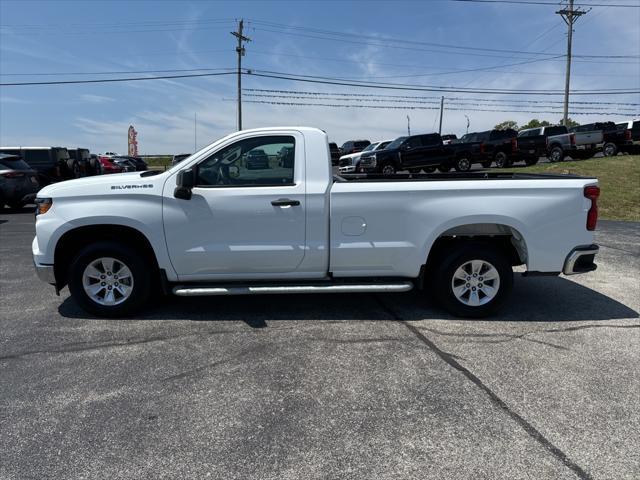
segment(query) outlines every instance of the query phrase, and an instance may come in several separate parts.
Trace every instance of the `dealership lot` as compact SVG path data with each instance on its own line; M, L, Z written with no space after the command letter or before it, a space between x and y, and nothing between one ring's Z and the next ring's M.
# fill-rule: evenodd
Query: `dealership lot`
M640 474L640 376L640 321L640 225L601 221L596 241L602 246L596 273L570 278L517 278L511 303L497 318L481 321L454 320L428 304L419 294L295 296L162 299L136 320L106 320L87 317L69 298L66 288L60 298L36 279L29 250L34 231L32 211L0 214L0 385L0 478L127 478L183 476L190 478L637 478Z

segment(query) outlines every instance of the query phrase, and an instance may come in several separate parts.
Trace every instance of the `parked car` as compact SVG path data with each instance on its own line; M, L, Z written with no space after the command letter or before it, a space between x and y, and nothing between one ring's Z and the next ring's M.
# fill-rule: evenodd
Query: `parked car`
M456 141L458 137L457 136L456 134L444 134L446 135L442 135L442 140L444 145L447 145L452 143Z
M331 162L332 166L338 165L340 156L340 150L336 143L329 143L329 147Z
M121 156L114 156L110 158L111 162L121 167L123 172L132 172L137 171L137 167L134 161L132 161L129 157Z
M21 208L25 205L33 202L40 187L37 176L37 172L22 160L19 156L8 154L0 153L0 210L5 204L12 208Z
M37 171L39 183L43 185L62 180L77 178L81 176L80 164L75 160L70 158L69 154L66 148L62 147L0 147L0 153L4 153L19 156L24 161L33 169Z
M113 152L104 152L106 153L102 154L103 156L112 157L120 157L121 155L117 153Z
M80 168L80 176L89 176L99 174L99 170L100 169L96 170L97 158L93 161L89 150L85 148L67 148L69 155L70 159L77 162Z
M488 131L465 134L462 138L451 143L451 147L454 151L456 155L454 166L457 171L468 171L472 164L479 163L485 168L489 168L494 161L498 167L509 165L513 162L517 155L517 139L518 132L512 129L499 130L494 129Z
M103 155L98 155L98 159L101 165L102 172L105 174L121 173L125 171L124 167L120 165L120 164L113 160L114 157L110 157Z
M387 176L403 170L407 170L412 173L418 173L422 170L433 172L437 166L443 172L451 169L454 151L450 149L451 145L444 145L440 135L436 133L426 134L400 137L389 143L385 149L380 151L363 153L360 158L360 169L364 172L380 173Z
M269 160L267 155L264 150L260 149L253 149L248 152L246 159L246 167L248 170L261 169L269 169Z
M528 275L565 275L594 271L598 246L594 244L599 191L597 179L565 175L543 175L487 172L413 178L410 174L391 179L365 175L334 179L331 170L326 133L318 129L302 127L248 129L227 136L171 170L121 176L116 184L108 177L91 177L43 188L37 200L36 239L31 246L37 276L59 290L68 285L73 299L84 309L96 315L111 317L130 315L164 291L180 296L338 292L399 292L423 288L454 316L481 317L493 313L506 301L513 283L513 266L524 265ZM247 172L233 167L253 148L278 148L284 143L293 146L294 162L291 168ZM421 137L419 145L435 143ZM411 139L398 140L398 148ZM214 176L201 176L211 171L219 172Z
M104 171L102 164L99 159L99 156L96 154L90 154L90 164L91 164L94 171L96 172L95 175L101 175L105 172Z
M390 140L381 141L375 142L366 147L362 152L354 153L347 155L341 156L339 162L339 173L342 174L354 173L358 171L360 158L363 153L384 150L392 141Z
M186 154L178 154L173 156L172 159L172 165L175 165L179 163L183 160L187 158L193 154L188 154L184 153Z
M600 150L606 156L614 156L620 151L624 151L627 146L631 143L625 130L619 129L617 125L613 122L608 122L597 122L589 124L585 124L571 128L570 132L575 133L576 137L576 144L577 152L573 155L577 158L590 158ZM588 143L586 138L590 136L595 143ZM593 134L597 131L597 135Z
M634 154L640 152L640 120L635 120L623 121L616 124L620 130L624 131L627 139L631 143L626 145L623 151L625 153L629 153Z
M135 171L144 171L148 170L148 166L146 162L139 157L131 156L121 156L119 157L114 157L116 158L120 158L128 160L130 164L134 166L135 167Z
M368 140L351 140L344 143L340 148L340 155L342 156L347 155L353 153L361 152L365 148L372 143Z
M532 165L538 162L540 157L546 157L552 162L556 162L563 161L565 156L573 154L576 150L576 138L575 134L569 133L566 126L559 125L534 128L522 130L517 134L518 158L524 160L527 165ZM507 167L511 165L504 165Z

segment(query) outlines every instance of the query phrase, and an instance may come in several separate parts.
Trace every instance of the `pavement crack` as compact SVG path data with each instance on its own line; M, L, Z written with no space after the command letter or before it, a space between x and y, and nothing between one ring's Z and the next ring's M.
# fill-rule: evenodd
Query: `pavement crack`
M556 446L522 416L510 408L508 404L486 385L482 381L481 379L461 364L449 353L442 350L422 332L416 327L405 320L384 303L376 296L376 301L385 312L392 318L399 323L403 325L410 331L432 351L446 363L461 373L487 395L493 404L503 411L519 425L527 434L541 445L545 449L572 471L582 480L592 480L591 475L567 456L561 449Z
M156 337L137 340L130 340L118 342L102 343L96 344L76 343L68 344L62 348L54 349L46 349L26 351L8 355L0 356L0 361L17 359L27 356L41 354L59 354L81 352L95 350L124 347L160 342L189 337L202 334L190 333L181 335ZM205 332L207 335L225 333L223 332L214 331L212 332Z
M595 328L630 329L640 328L640 323L635 325L583 325L575 326L559 329L552 329L542 330L541 333L557 333L575 331L579 330Z

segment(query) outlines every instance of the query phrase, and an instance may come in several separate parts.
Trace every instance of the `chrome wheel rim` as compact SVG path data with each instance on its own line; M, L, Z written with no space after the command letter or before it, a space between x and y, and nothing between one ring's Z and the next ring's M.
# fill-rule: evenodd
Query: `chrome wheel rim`
M130 297L133 290L134 282L133 276L128 266L120 260L110 257L101 257L91 262L85 269L83 273L82 280L84 291L91 300L100 305L107 306L113 306L118 305L124 302Z
M613 154L614 147L610 145L608 145L605 149L605 156L612 156Z
M452 291L457 300L465 305L474 307L484 305L495 299L500 287L500 276L496 268L490 263L484 260L470 260L461 265L455 272L452 279L451 284Z
M506 156L503 154L501 153L496 156L495 161L497 167L503 167L505 162Z
M392 166L394 165L385 165L383 168L382 173L385 175L393 175L395 172L395 168Z
M468 159L460 159L458 163L458 167L461 171L465 171L469 170L470 166L470 163Z
M553 150L551 156L551 160L552 162L556 162L560 161L561 157L561 152L557 150Z

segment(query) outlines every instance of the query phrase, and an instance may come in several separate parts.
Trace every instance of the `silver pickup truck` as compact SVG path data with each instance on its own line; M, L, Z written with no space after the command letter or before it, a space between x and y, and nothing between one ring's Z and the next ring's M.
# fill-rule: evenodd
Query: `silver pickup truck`
M518 149L521 155L525 158L547 157L552 162L562 161L567 155L576 158L587 158L594 155L603 142L603 130L596 130L570 133L564 125L533 128L520 131L517 139Z

